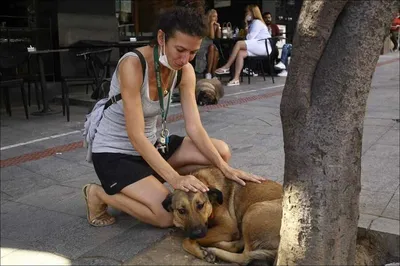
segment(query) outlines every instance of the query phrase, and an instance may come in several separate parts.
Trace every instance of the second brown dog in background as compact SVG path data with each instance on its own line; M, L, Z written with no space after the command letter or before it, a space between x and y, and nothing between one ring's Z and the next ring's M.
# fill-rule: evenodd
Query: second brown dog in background
M196 98L197 104L201 106L206 105L208 105L217 104L220 99L224 96L224 90L221 82L217 79L200 79L196 84Z

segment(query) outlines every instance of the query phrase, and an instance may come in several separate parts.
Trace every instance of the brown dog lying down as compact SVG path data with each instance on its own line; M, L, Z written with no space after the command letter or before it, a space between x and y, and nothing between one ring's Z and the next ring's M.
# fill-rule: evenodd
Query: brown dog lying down
M200 79L196 84L196 89L195 91L197 104L201 106L206 105L217 104L220 99L224 96L224 91L223 87L221 83L218 79Z
M280 229L282 213L281 205L283 193L282 185L269 179L260 184L249 182L244 187L224 177L221 171L216 168L205 168L192 173L210 188L209 192L203 193L184 192L177 189L163 201L164 208L173 213L173 220L175 226L184 230L187 235L183 242L183 248L193 255L208 262L214 262L216 257L225 261L246 264L253 260L259 259L263 260L274 259L276 255L280 239Z
M175 226L184 230L187 236L183 243L183 248L193 255L208 262L214 262L216 258L226 261L241 264L246 264L254 260L266 260L273 263L276 257L280 239L280 232L282 213L282 204L283 188L279 183L267 180L260 184L249 182L243 187L224 177L220 170L213 168L204 168L193 174L211 189L206 193L188 193L176 190L163 201L164 208L173 212L173 221ZM385 264L385 256L387 252L378 238L372 240L362 234L358 234L356 260L356 265L380 265Z

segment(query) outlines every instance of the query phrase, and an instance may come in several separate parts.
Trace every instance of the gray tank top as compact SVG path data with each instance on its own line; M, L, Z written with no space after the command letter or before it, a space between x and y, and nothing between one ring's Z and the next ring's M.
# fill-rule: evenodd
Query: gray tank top
M110 153L119 153L131 155L140 155L134 148L128 137L126 129L126 122L123 109L123 101L120 100L105 110L102 118L98 126L94 139L92 153L101 153L105 152ZM147 61L146 64L145 74L141 90L141 99L145 125L144 130L145 135L151 143L155 144L157 139L156 133L157 131L157 118L160 116L161 112L159 101L150 100L149 93L148 70ZM109 95L109 98L120 93L120 86L118 78L118 70L120 62L125 58L129 56L139 57L134 52L129 52L121 57L115 70L112 77ZM164 98L164 108L166 108L169 97L168 93ZM174 88L177 80L177 74L176 72L171 88ZM172 89L168 91L172 94ZM137 70L141 73L142 73L142 70Z

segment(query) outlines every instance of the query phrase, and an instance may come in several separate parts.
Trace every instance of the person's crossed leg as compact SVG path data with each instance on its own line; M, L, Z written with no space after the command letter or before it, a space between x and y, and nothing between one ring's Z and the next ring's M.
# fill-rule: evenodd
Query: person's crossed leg
M237 41L233 48L228 60L226 64L219 68L214 72L217 74L229 74L231 65L235 62L235 73L233 79L226 85L230 86L235 85L239 85L239 79L241 71L242 71L244 59L248 56L247 50L247 46L245 42L246 41Z

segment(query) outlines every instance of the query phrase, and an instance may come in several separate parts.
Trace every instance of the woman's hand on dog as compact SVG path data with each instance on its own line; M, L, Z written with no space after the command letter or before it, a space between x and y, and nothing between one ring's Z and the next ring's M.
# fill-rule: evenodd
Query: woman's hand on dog
M238 169L233 168L228 165L226 165L221 170L225 176L225 177L234 181L241 185L245 186L246 185L245 181L249 181L257 183L261 183L262 180L264 180L263 178L249 173L247 173Z
M170 182L171 186L175 189L184 190L182 191L189 192L189 191L196 192L200 191L202 192L206 192L209 190L207 186L194 176L192 175L186 175L182 176L182 175L175 178L174 178L172 182Z

